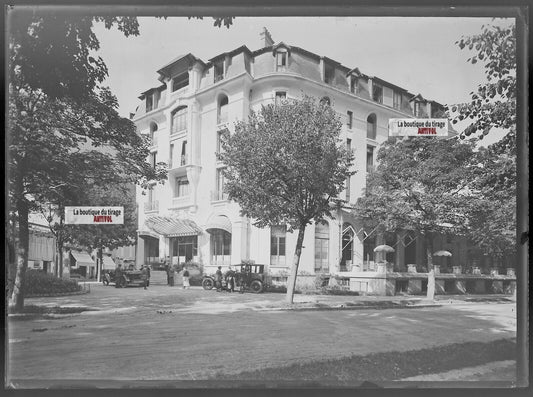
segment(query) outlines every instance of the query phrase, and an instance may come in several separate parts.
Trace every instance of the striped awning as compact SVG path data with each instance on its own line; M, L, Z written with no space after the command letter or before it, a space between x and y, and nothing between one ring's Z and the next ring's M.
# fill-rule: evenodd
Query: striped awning
M194 236L199 234L203 231L198 227L194 221L187 219L182 219L158 216L149 217L145 222L145 226L159 235L162 235L166 237L173 237Z
M144 224L143 229L137 231L139 237L144 238L152 238L159 239L159 235L151 230L149 230L145 223L145 225Z
M76 251L70 251L71 254L74 258L76 262L76 267L83 266L95 266L95 262L88 253Z
M232 233L232 226L231 222L227 216L221 215L212 215L208 220L205 227L208 232L212 229L221 229L227 231L228 233Z
M112 258L106 255L104 255L103 258L102 269L107 270L111 270L115 269L116 265Z

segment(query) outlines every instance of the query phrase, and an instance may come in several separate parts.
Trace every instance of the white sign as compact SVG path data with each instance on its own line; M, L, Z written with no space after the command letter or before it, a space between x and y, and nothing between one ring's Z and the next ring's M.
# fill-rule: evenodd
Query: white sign
M448 119L389 119L389 136L438 136L442 137L448 135L449 122Z
M65 208L65 224L123 224L124 220L124 207L120 206L108 207L104 206L100 207L84 206L69 206Z

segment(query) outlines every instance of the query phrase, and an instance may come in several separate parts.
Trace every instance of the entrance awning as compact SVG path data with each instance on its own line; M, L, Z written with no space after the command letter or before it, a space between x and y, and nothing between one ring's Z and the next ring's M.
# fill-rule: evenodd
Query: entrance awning
M206 230L209 232L210 229L221 229L226 231L231 234L232 232L232 226L231 222L227 216L221 215L212 215L208 220L206 226Z
M90 256L88 253L76 251L71 251L71 255L73 256L76 261L76 265L77 267L82 266L95 266L95 262Z
M199 235L202 231L202 229L198 227L194 221L186 219L181 219L158 216L154 216L147 219L145 222L146 227L158 234L167 237L175 237L194 236Z
M111 270L115 269L116 265L112 258L108 256L104 255L103 258L102 269L105 270Z

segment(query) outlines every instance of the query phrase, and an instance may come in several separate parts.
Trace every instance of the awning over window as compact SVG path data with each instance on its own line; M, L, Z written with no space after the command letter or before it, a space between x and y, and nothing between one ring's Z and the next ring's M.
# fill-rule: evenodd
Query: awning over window
M212 215L208 220L206 225L206 229L209 233L210 229L221 229L227 231L228 233L232 233L232 226L231 222L227 216L221 215Z
M76 262L76 267L81 266L95 266L95 262L90 256L88 253L76 251L71 251L71 254L74 258Z
M149 229L158 234L167 237L173 237L194 236L201 233L202 229L197 226L195 222L191 220L157 216L149 217L145 222L145 226Z
M103 258L102 269L105 270L112 270L116 268L116 265L112 258L108 256L104 255Z
M143 229L137 231L139 237L144 238L152 238L159 239L159 235L151 230L148 229L148 225L147 227L145 223L143 226Z

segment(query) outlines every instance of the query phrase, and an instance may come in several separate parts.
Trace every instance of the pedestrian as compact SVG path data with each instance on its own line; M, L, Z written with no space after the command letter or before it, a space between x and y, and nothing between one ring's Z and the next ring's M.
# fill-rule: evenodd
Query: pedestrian
M225 276L227 288L229 292L234 292L235 282L235 272L232 267L230 264L229 269Z
M167 285L170 285L170 266L165 259L164 261L163 259L163 267L167 275Z
M222 275L221 266L218 266L218 268L215 274L215 283L217 290L217 292L220 292L222 288Z
M116 288L120 288L121 287L123 272L121 263L120 265L119 263L115 270L115 286Z
M169 263L168 274L169 286L174 286L174 268L171 263L170 265Z
M148 269L146 265L143 265L141 272L141 277L143 281L143 285L145 290L147 289L148 283Z
M188 289L190 286L189 277L190 275L187 268L185 267L184 266L183 276L182 274L183 280L183 289Z

